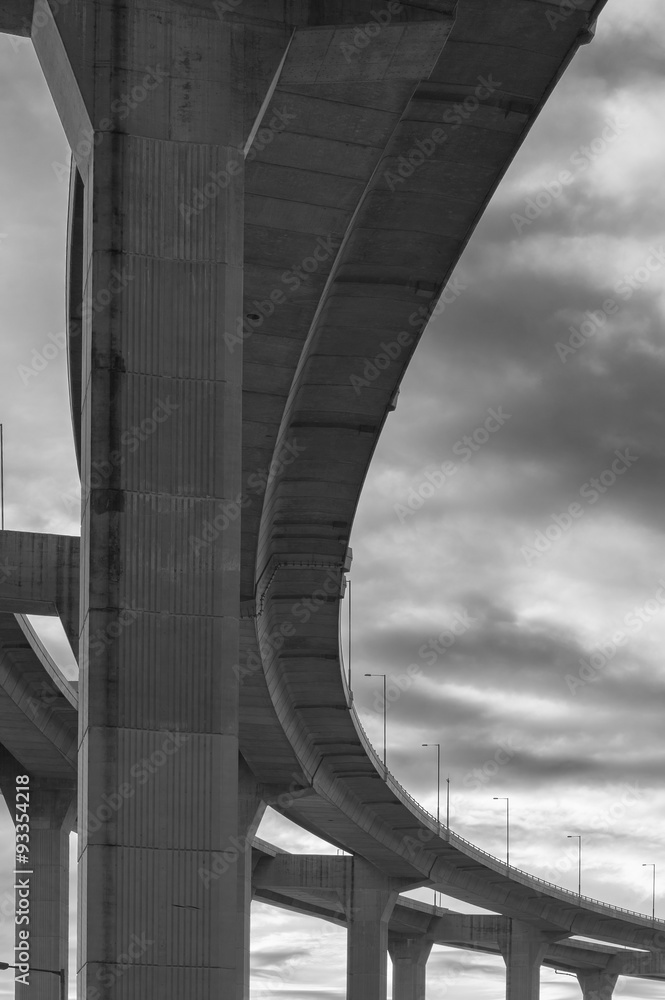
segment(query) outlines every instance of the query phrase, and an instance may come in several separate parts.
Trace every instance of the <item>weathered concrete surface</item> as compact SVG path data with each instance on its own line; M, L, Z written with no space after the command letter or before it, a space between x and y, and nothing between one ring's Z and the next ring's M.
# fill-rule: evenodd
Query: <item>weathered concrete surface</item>
M24 944L26 929L29 934L30 967L55 970L68 968L69 904L69 832L73 829L76 815L76 777L73 773L68 780L50 778L45 780L28 774L29 781L16 781L17 777L26 778L25 769L4 747L0 746L0 787L11 816L16 825L17 842L28 846L28 854L17 853L13 867L20 873L14 877L16 913L23 917L15 924L15 939L17 947ZM57 977L30 972L27 984L17 982L15 986L15 1000L60 1000L60 984ZM22 865L21 857L28 862ZM29 922L24 919L27 911Z
M22 36L30 36L31 30L34 0L3 0L0 10L0 32Z
M619 976L605 973L578 973L577 977L581 986L583 995L583 1000L612 1000L614 990Z
M426 971L427 963L432 947L432 942L422 938L411 938L389 933L388 946L393 968L392 1000L426 1000Z
M521 921L508 920L499 940L500 948L506 964L506 1000L538 1000L540 993L540 968L547 952L548 938L546 934Z
M59 615L76 657L78 652L79 632L79 584L80 542L78 537L27 532L1 531L0 536L0 612L9 613L43 615Z
M77 741L77 712L74 693L70 685L58 675L55 666L49 663L48 655L26 621L19 621L13 614L0 614L0 738L2 743L26 772L33 776L57 781L70 781L76 776L78 756Z

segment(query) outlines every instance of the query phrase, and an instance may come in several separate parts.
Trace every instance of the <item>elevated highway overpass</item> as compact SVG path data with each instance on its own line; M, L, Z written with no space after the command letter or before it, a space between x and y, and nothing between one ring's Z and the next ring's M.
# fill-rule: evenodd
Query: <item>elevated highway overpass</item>
M123 981L128 996L247 995L248 864L218 863L235 839L252 836L264 802L365 864L349 926L349 998L384 1000L390 912L400 890L425 884L509 918L513 932L508 950L508 998L536 997L544 943L576 934L658 952L664 928L642 916L585 899L506 867L437 824L384 770L361 731L341 669L338 642L339 598L353 517L371 456L411 355L472 231L532 123L580 44L589 41L604 3L584 0L566 8L540 0L443 0L400 4L278 2L86 4L73 0L66 5L7 4L0 29L31 35L73 150L68 277L70 378L74 434L82 476L82 544L5 533L1 543L21 572L0 585L0 608L6 613L41 608L61 615L82 668L78 738L80 859L83 884L110 886L104 893L82 892L80 989L95 989L122 949L122 932L141 915L148 937L161 936L170 958L141 955ZM166 732L180 733L186 743L151 783L90 829L141 758L159 752ZM180 909L198 908L195 930L184 932ZM126 116L113 109L126 93L135 94Z

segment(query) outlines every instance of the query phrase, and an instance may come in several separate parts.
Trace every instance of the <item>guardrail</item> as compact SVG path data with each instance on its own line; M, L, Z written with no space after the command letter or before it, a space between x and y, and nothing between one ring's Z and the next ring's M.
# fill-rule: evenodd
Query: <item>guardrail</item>
M649 925L665 928L665 920L658 918L654 921L650 915L611 904L569 890L513 866L507 867L504 862L454 832L437 821L397 780L386 768L373 746L353 705L353 699L349 688L344 665L342 649L340 644L340 662L343 685L352 720L364 749L376 768L383 776L385 782L392 791L418 814L425 824L436 832L452 845L457 847L468 856L474 857L510 878L518 876L518 882L522 879L526 880L526 884L535 888L541 887L551 892L552 889L565 900L575 900L578 904L589 903L619 913L623 913L648 921Z

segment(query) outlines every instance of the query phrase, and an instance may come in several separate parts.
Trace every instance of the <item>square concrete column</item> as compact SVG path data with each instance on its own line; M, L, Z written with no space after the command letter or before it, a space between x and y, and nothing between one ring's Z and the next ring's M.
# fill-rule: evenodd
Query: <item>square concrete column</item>
M353 862L346 894L346 909L348 929L347 944L347 1000L387 1000L387 986L388 924L399 893L389 879L368 863L356 857Z
M389 951L393 967L393 979L392 1000L426 1000L426 971L427 963L432 947L432 942L422 937L418 938L410 938L394 934L389 934Z
M70 259L82 259L82 493L79 760L79 995L90 1000L215 1000L235 996L238 955L238 868L218 861L238 839L238 650L240 522L221 524L221 514L241 493L242 349L227 350L223 336L243 314L244 141L245 137L243 25L226 21L211 4L72 0L43 10L32 36L64 125L84 187L82 244Z
M506 1000L538 1000L540 993L540 967L548 946L548 941L540 932L528 924L513 919L508 922L505 930L500 933L499 944L506 963Z
M613 994L618 978L618 974L611 974L600 972L578 972L577 977L581 987L584 1000L612 1000Z

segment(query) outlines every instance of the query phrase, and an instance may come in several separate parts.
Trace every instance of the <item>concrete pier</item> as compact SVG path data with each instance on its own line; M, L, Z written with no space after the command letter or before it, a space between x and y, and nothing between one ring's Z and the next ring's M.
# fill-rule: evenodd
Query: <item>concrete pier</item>
M347 945L347 1000L387 1000L387 975L388 931L391 914L398 897L398 890L377 870L360 858L354 858L350 883L347 888L346 907L348 932Z
M506 963L506 1000L538 1000L540 993L540 967L547 952L548 942L544 936L531 926L521 921L513 919L507 922L505 930L499 935L499 945Z
M206 886L199 873L238 836L238 727L237 686L240 543L239 521L194 553L193 542L206 538L206 526L241 490L242 350L226 351L222 335L243 313L243 146L251 103L244 98L242 26L223 23L211 5L178 7L150 1L132 5L104 0L94 5L73 2L45 15L32 38L65 128L84 190L82 274L69 277L82 286L82 476L79 843L79 995L98 999L119 995L154 1000L231 997L237 989L238 939L238 869L232 865ZM188 213L197 193L223 174L206 203Z
M25 821L20 823L16 833L28 828L16 842L29 846L29 864L23 866L17 861L13 867L21 873L14 876L16 913L20 915L15 926L15 941L17 948L28 946L30 972L25 983L16 980L14 997L18 1000L61 1000L61 982L56 975L36 971L37 969L63 971L66 980L68 971L69 919L69 834L74 827L76 816L76 783L36 778L28 775L29 781L17 786L16 777L25 775L25 770L4 748L0 746L0 786L13 821L25 815ZM26 796L17 797L19 802L27 804L26 814L17 811L16 787L27 792ZM20 963L20 952L17 953L16 963Z
M618 975L600 972L580 972L576 974L582 990L583 996L583 1000L612 1000L614 990L618 979Z
M388 943L389 951L393 967L393 977L392 996L393 1000L426 1000L426 973L427 963L433 943L423 937L410 938L390 933Z

